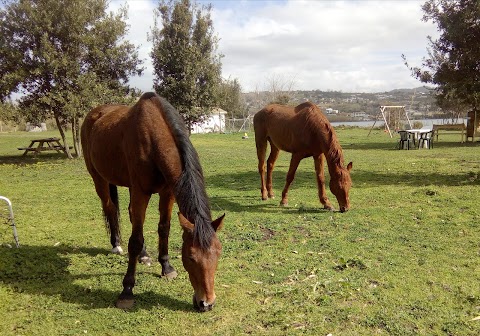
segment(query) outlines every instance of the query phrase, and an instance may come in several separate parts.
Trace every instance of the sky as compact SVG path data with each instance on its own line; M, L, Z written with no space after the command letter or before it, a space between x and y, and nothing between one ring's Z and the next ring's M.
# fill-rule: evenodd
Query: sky
M423 58L428 57L429 35L436 39L439 35L433 22L422 22L423 13L420 7L426 0L386 0L382 1L354 0L344 1L322 0L196 0L200 4L212 4L212 15L214 31L219 39L218 53L222 54L222 77L226 79L238 79L243 92L268 90L273 80L294 90L310 90L356 92L381 92L404 88L415 88L425 84L412 77L401 56L405 55L410 65L420 66ZM153 83L152 63L149 55L152 46L146 37L153 26L155 9L158 2L151 0L112 0L109 8L114 11L126 3L128 7L129 40L139 47L139 57L144 60L145 70L143 76L131 78L130 84L144 91L151 91Z

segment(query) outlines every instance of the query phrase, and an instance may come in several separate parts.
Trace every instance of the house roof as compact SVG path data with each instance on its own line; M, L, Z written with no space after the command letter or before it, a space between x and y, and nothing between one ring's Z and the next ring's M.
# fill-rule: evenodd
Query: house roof
M211 109L211 114L227 114L228 112L220 108L216 107Z

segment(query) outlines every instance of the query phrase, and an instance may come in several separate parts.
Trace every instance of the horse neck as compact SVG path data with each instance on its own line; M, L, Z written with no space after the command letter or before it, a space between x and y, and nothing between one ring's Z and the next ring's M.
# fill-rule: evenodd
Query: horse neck
M334 176L339 175L340 171L340 170L342 167L343 158L341 159L337 158L333 159L331 157L329 158L326 154L326 159L329 172L330 176Z
M323 114L319 111L313 110L307 117L307 124L310 125L310 130L313 134L314 138L316 138L321 147L320 149L325 156L330 175L338 175L343 164L343 156L341 147L337 139L334 129Z
M334 133L329 131L329 137L322 142L325 147L323 151L326 159L329 172L330 176L334 175L338 175L340 170L342 167L344 159L343 160L343 155L341 147L336 138Z

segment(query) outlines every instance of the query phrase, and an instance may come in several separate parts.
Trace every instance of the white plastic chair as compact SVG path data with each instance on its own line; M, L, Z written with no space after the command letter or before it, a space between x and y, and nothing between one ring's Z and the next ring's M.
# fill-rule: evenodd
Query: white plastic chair
M2 200L6 202L8 207L9 212L9 216L7 218L7 224L9 221L9 225L12 227L13 231L14 238L16 245L17 249L19 246L19 242L16 228L14 220L14 216L13 212L12 205L11 201L7 198L3 196L0 196L0 200Z
M433 130L425 133L421 133L419 138L418 141L418 148L426 148L430 149L433 148Z

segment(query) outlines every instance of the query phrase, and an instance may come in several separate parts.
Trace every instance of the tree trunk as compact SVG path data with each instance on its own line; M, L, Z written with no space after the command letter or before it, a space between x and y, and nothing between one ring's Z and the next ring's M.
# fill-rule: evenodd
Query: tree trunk
M79 119L75 116L72 121L72 132L74 147L75 152L77 157L81 157L82 155L82 148L80 142L80 134Z
M54 112L54 115L57 127L59 131L62 138L63 144L64 145L67 156L69 159L73 159L73 158L70 152L68 144L66 140L66 137L60 122L58 114Z

